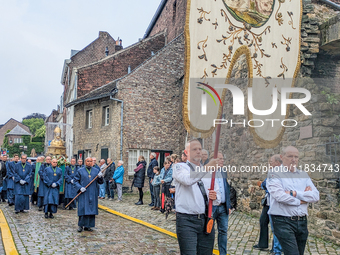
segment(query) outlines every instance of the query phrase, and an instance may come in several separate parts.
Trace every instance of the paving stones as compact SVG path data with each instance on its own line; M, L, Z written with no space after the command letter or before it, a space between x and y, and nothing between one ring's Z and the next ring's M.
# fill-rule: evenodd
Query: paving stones
M259 224L259 219L240 212L235 212L229 217L228 240L228 254L258 254L262 255L269 254L269 251L261 251L253 249L253 245L257 244L259 237L259 233L260 229ZM134 205L134 203L138 201L138 196L135 194L124 194L123 201L119 203L115 200L114 201L104 200L100 200L100 204L116 211L147 222L172 232L176 233L175 218L175 214L170 214L167 220L165 219L165 215L157 211L152 211L148 205L150 202L150 195L144 195L144 205ZM309 236L306 247L305 254L340 254L340 247L323 241L312 236ZM215 249L218 249L217 240L217 232L216 230ZM269 246L271 249L272 238L272 234L270 234Z
M78 219L76 210L71 211L59 209L54 219L45 219L43 213L38 211L36 207L31 208L29 213L16 215L11 207L4 204L0 204L11 229L19 254L146 254L179 254L179 250L177 240L159 232L109 213L99 210L99 214L96 218L96 227L94 232L76 232ZM259 219L240 212L234 212L229 218L228 241L228 254L247 254L268 255L270 251L260 251L252 249L259 239ZM147 195L143 205L138 206L134 204L138 199L137 194L124 194L122 202L104 200L100 200L100 204L116 211L147 222L175 233L175 214L170 214L166 221L165 215L157 211L152 211L148 204L150 199ZM323 241L310 235L306 247L305 254L340 254L340 247ZM216 238L214 248L218 250ZM0 245L0 255L4 253ZM272 239L272 235L270 235L270 245Z
M29 213L16 215L12 209L6 205L0 205L0 207L3 211L11 229L19 254L148 254L179 254L179 250L177 240L173 238L148 228L100 210L99 214L96 218L96 227L93 232L85 232L77 233L77 210L72 211L59 209L54 219L45 219L43 213L38 211L36 207L31 208Z

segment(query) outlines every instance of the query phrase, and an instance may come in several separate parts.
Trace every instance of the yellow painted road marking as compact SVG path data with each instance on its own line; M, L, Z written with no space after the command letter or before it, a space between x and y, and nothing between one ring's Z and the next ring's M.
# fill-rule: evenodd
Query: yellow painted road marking
M11 231L9 227L6 219L1 209L0 211L0 224L2 239L3 244L5 252L6 255L18 255L18 254L13 238Z
M100 205L98 205L99 208L105 211L118 216L145 226L149 228L153 229L160 232L175 238L177 239L177 235L176 234L172 232L156 226L157 225L154 225L138 219L116 211L104 206ZM214 249L213 253L219 255L219 251L215 249Z

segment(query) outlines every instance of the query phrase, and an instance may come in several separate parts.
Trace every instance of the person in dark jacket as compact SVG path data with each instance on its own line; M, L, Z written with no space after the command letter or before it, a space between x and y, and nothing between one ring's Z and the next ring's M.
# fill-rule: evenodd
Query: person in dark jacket
M1 198L2 202L6 202L7 194L7 163L8 165L7 159L7 155L4 155L0 161L0 165L1 173L0 177L2 182L1 186L2 186Z
M138 159L138 163L136 164L137 168L133 171L135 171L133 183L134 183L134 187L137 187L139 192L139 201L136 203L134 204L138 205L142 205L143 203L143 192L142 188L144 187L145 175L146 168L146 164L144 156L140 155Z
M111 183L113 179L112 178L114 174L115 168L115 164L110 157L109 159L108 157L107 162L108 168L106 170L104 175L104 179L106 190L107 195L109 200L113 200L114 198L114 190L112 189L110 189L110 181ZM110 165L111 161L113 163Z
M154 174L153 170L155 166L158 166L158 163L156 159L157 154L153 152L151 153L150 154L150 162L147 171L147 175L149 178L149 186L151 197L151 203L148 205L153 207L154 205L154 201L153 188L152 184L153 178L155 174Z

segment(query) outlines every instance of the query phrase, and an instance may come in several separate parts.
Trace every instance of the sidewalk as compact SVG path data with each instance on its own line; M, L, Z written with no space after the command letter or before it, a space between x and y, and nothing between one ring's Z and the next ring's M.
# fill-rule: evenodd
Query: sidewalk
M259 219L240 212L234 212L229 218L228 241L228 254L269 254L269 251L260 251L253 249L253 245L257 244L259 236ZM117 202L117 196L114 201L110 201L107 199L103 200L99 199L100 204L114 210L165 229L176 234L175 215L171 213L166 221L165 215L157 211L152 211L148 205L151 202L149 193L144 194L144 205L137 206L134 203L138 201L138 195L134 193L125 193L122 202ZM305 254L340 254L340 246L337 246L331 243L327 243L321 240L311 236L309 236L305 252ZM271 248L272 234L270 234L270 240L269 249ZM218 249L217 242L217 237L216 235L215 245L215 249Z

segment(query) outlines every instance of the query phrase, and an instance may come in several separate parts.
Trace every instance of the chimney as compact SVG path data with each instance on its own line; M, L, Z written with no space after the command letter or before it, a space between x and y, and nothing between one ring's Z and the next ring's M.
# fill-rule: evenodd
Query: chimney
M119 38L119 36L116 42L115 48L115 52L119 51L119 50L123 49L122 42L121 38L120 40Z
M104 37L104 38L108 36L108 33L105 31L99 31L99 37Z

